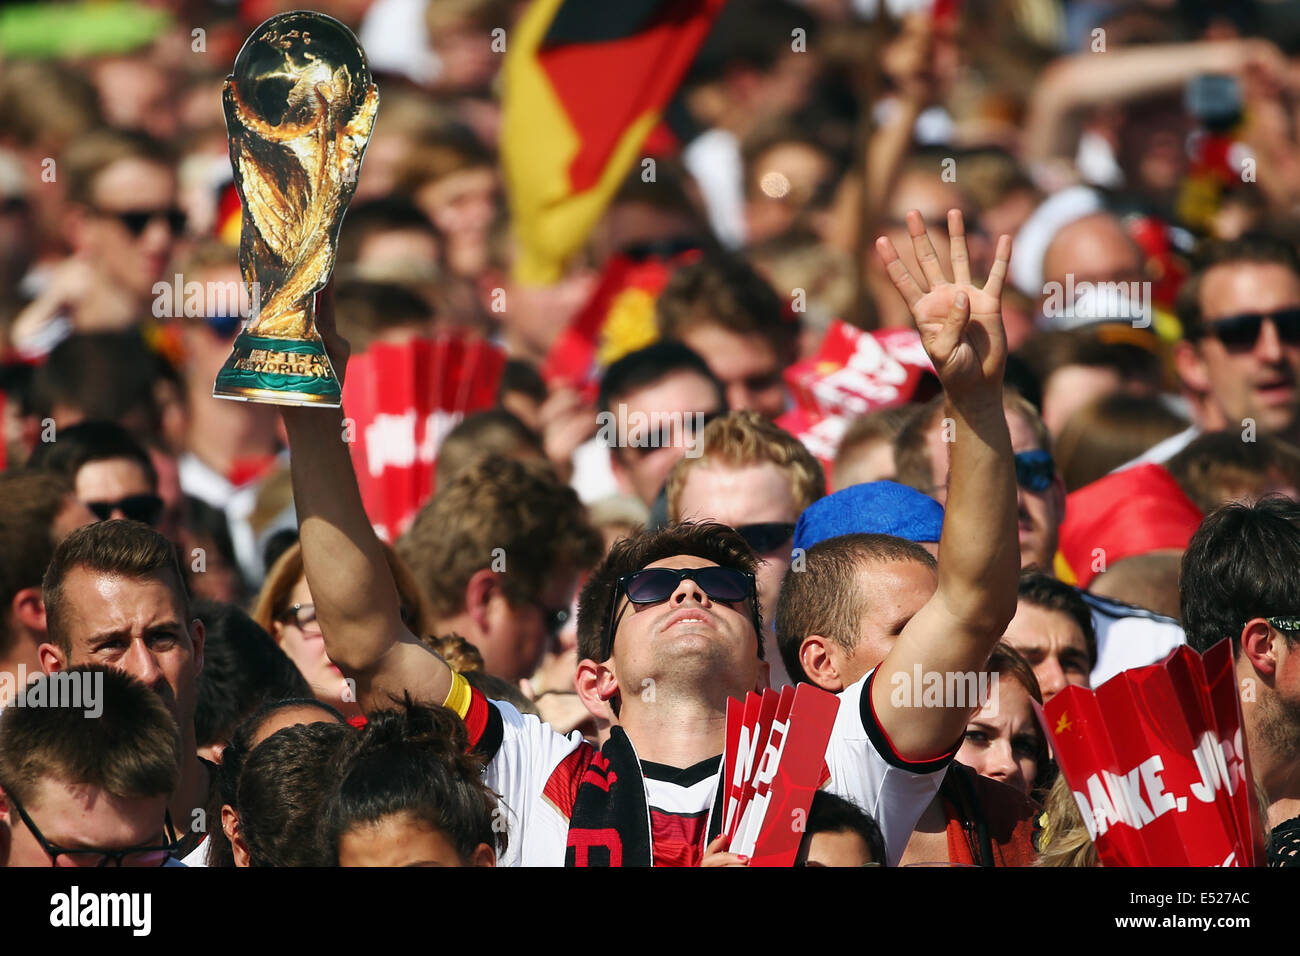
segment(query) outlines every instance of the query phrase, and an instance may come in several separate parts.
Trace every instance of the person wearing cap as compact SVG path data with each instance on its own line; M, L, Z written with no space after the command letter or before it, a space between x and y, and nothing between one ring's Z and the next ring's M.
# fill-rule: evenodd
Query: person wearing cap
M793 543L795 550L805 552L821 541L844 534L861 533L888 535L917 543L937 557L945 510L935 499L914 489L890 480L882 480L848 487L813 503L800 514L794 532Z
M794 537L795 554L803 557L803 571L787 573L774 622L783 659L792 677L837 694L875 670L889 656L915 618L934 598L939 582L938 547L945 511L934 499L914 489L888 480L847 487L812 504L799 518ZM940 861L988 866L1030 865L1034 857L1032 838L1034 803L1012 788L953 761L947 768L941 786L922 814L901 858L902 864ZM972 654L963 666L973 673L985 665Z

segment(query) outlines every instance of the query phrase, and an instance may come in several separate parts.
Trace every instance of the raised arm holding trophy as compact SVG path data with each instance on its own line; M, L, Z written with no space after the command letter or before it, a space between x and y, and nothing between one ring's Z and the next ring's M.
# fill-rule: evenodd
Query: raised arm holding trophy
M353 192L378 109L378 95L363 51L351 31L335 19L315 12L297 11L269 18L247 38L226 81L223 97L234 177L244 209L239 263L253 303L251 318L215 381L215 397L273 404L340 406L342 388L314 324L314 296L326 285L335 262L338 233Z

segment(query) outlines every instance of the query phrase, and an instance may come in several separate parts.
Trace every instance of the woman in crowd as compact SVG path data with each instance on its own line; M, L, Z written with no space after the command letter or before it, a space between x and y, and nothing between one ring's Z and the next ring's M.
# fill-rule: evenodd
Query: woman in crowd
M989 692L982 706L971 717L956 759L981 774L1012 786L1026 796L1041 799L1055 773L1044 734L1036 718L1032 702L1042 703L1041 690L1028 662L1014 647L1000 641L989 659L988 670L990 683Z
M355 690L344 678L341 671L326 655L324 638L315 614L315 605L304 574L301 550L296 542L281 555L269 572L256 602L252 616L256 622L268 631L307 679L317 699L341 711L350 722L358 724L362 717ZM423 635L431 634L431 616L426 599L406 566L390 547L385 545L384 550L397 585L403 617L414 632Z

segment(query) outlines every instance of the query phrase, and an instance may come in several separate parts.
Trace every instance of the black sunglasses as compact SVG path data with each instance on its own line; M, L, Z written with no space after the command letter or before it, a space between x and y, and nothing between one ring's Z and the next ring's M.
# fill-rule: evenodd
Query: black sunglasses
M32 820L13 793L6 793L5 798L14 808L23 822L49 857L53 867L161 867L178 852L180 846L171 821L169 811L165 811L165 837L169 842L163 845L146 845L115 849L88 848L66 849L50 842ZM66 858L67 862L60 864L60 857Z
M1042 492L1050 488L1055 478L1055 466L1052 456L1044 450L1033 450L1014 454L1014 460L1017 484L1029 491Z
M181 235L185 229L188 215L182 210L174 207L169 209L149 210L131 210L121 211L99 209L101 215L119 220L134 238L139 238L153 221L160 218L164 220L173 236Z
M793 536L796 527L795 523L771 522L741 525L735 529L755 553L762 554L771 551L789 542Z
M156 525L162 514L164 503L160 496L149 494L128 496L116 501L85 501L86 506L100 521L110 519L114 511L120 510L127 519L141 522L151 526Z
M1207 324L1207 331L1220 341L1228 350L1248 350L1254 348L1258 340L1265 319L1271 319L1282 342L1291 345L1300 344L1300 307L1269 313L1249 313L1216 320Z
M616 613L620 596L626 596L630 604L654 604L668 599L684 579L694 580L711 600L732 604L752 599L756 633L762 634L757 614L756 583L753 573L722 566L707 566L699 568L674 569L670 568L648 568L620 577L615 584L602 659L608 659L613 651L614 635L623 612Z

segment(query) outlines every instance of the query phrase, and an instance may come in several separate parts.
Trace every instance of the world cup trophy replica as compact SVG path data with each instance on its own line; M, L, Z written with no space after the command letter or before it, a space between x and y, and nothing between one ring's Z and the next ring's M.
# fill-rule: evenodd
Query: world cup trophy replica
M235 183L243 206L240 267L252 301L251 317L216 380L214 397L274 404L340 406L342 389L314 323L314 294L325 286L334 266L338 234L356 183L378 108L378 95L363 51L352 32L339 21L319 13L300 11L277 15L262 23L244 43L224 87L223 100Z

